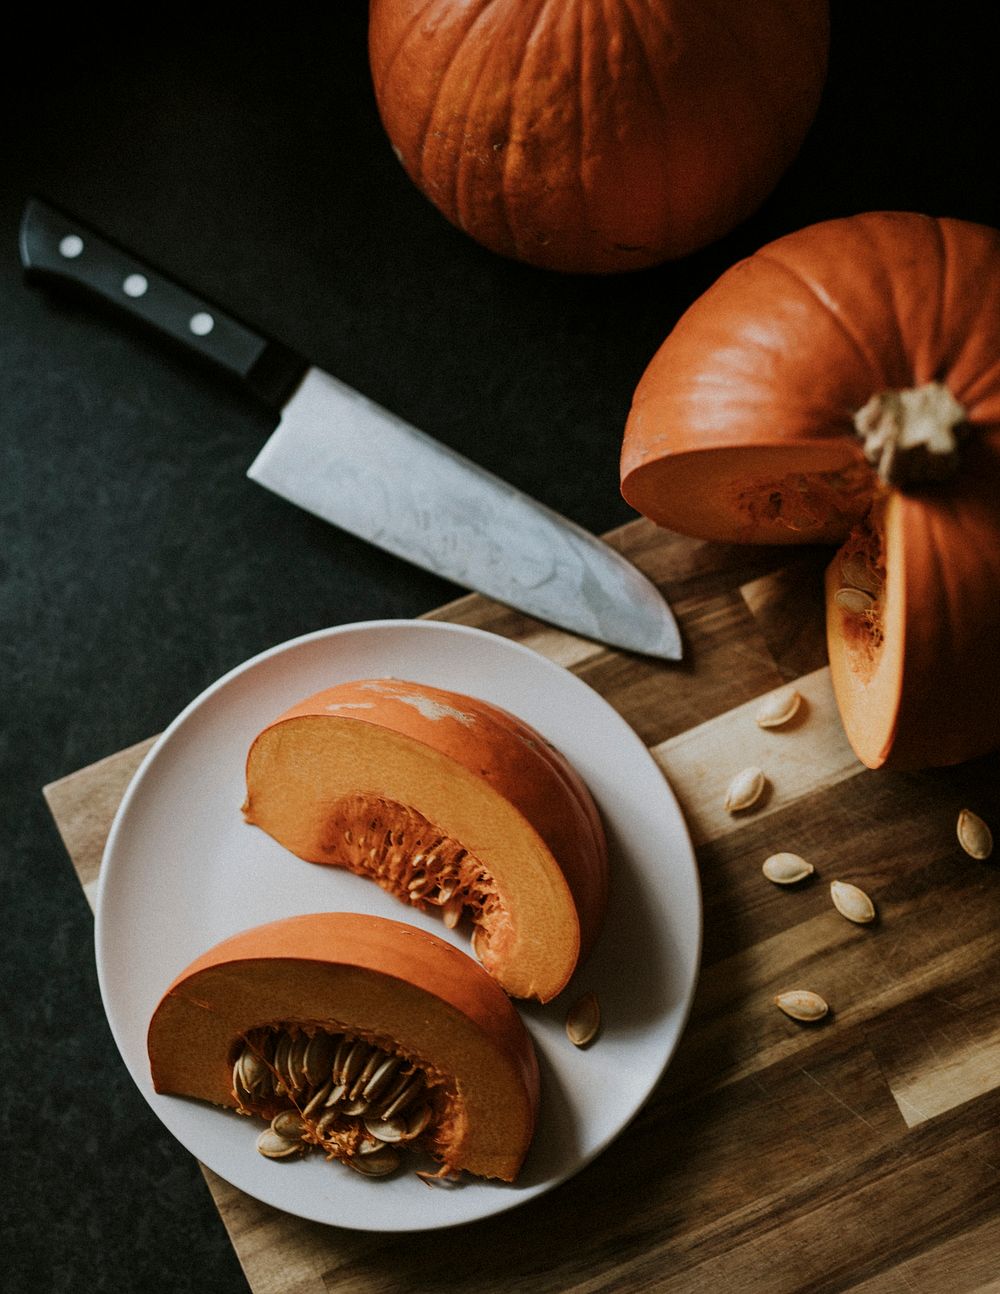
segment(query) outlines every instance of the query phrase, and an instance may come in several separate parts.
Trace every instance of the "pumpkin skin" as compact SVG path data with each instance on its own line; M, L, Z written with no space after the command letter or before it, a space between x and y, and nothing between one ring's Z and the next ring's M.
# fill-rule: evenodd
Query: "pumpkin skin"
M913 768L960 762L1000 747L1000 692L994 676L1000 624L1000 232L978 224L902 212L874 212L820 223L777 240L727 271L681 318L640 379L625 430L621 466L622 494L636 509L662 526L714 541L762 543L842 543L827 576L827 635L833 683L845 729L859 758L869 767ZM872 468L853 420L877 394L933 388L957 399L965 415L950 478L887 484ZM861 552L879 572L877 607L860 619L837 603L851 554Z
M512 1182L518 1173L534 1134L539 1104L539 1073L534 1047L520 1017L502 990L469 956L431 935L399 922L359 914L321 913L287 918L238 933L207 950L175 978L156 1007L148 1030L148 1052L155 1091L192 1097L224 1107L238 1108L231 1071L242 1037L254 1029L280 1022L321 1025L398 1045L402 1052L449 1081L453 1094L437 1132L434 1152L445 1167Z
M607 844L600 816L587 787L568 761L522 720L481 700L395 678L344 682L296 704L256 737L247 756L245 817L299 857L314 863L346 866L373 879L405 901L427 907L410 887L414 855L439 835L466 855L457 865L469 885L473 866L483 869L475 881L489 896L480 911L471 903L476 922L473 949L485 967L512 996L548 1001L560 992L597 937L607 905ZM403 839L400 847L362 855L353 846L372 820L381 824L366 834L382 839L390 830ZM357 802L362 819L360 829L342 816Z
M829 24L826 0L662 0L637 6L624 0L394 0L370 0L369 53L377 105L387 134L410 178L450 221L494 252L557 271L604 273L635 269L680 257L721 237L758 208L794 159L817 110L826 76Z

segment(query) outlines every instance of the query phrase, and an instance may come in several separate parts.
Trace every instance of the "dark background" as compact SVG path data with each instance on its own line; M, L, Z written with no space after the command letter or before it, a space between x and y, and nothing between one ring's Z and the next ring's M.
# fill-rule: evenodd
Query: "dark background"
M161 1129L133 1087L106 1028L93 967L91 915L42 799L41 786L158 731L213 679L262 649L312 629L366 618L420 615L461 591L323 525L246 481L244 472L272 426L268 416L226 385L131 333L23 284L16 247L21 206L31 192L44 195L596 533L633 517L617 492L617 455L631 392L647 361L681 310L726 267L767 240L818 219L876 208L912 209L1000 224L997 86L989 6L953 5L923 25L903 1L834 3L830 77L819 115L801 156L759 214L724 241L680 264L607 280L557 276L493 257L446 224L404 177L378 125L366 64L364 3L342 0L321 17L258 8L107 18L98 10L32 13L4 54L0 176L0 600L2 668L3 1101L4 1177L2 1286L18 1290L246 1290L245 1281L194 1161Z

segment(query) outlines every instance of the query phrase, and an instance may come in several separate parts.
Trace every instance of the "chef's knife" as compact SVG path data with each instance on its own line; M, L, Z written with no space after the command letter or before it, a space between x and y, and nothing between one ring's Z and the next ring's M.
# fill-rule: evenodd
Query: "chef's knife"
M588 532L387 411L333 377L174 282L74 218L35 198L25 208L21 230L21 256L28 275L56 279L116 306L238 378L281 415L279 425L248 470L250 478L326 520L444 578L581 635L644 654L680 660L682 650L676 621L660 593L631 563Z

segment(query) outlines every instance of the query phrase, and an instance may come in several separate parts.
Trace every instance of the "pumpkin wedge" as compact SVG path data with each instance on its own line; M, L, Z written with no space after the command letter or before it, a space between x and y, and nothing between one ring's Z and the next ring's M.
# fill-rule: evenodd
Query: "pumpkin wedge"
M313 863L343 866L372 879L405 902L426 910L437 908L452 927L462 916L473 921L473 949L484 966L512 996L548 1001L563 988L597 936L607 904L607 846L601 820L589 791L568 761L527 724L491 704L453 692L392 678L350 681L317 693L284 713L256 737L247 756L245 817L297 856Z
M1000 692L995 679L1000 614L1000 232L975 223L903 212L872 212L818 224L783 237L731 268L683 314L639 381L625 431L621 466L622 494L636 509L665 528L721 542L841 544L827 577L827 635L833 684L846 733L860 759L870 767L910 768L960 762L1000 747Z
M362 1172L377 1177L397 1166L399 1143L427 1150L440 1162L442 1174L460 1171L511 1182L516 1178L534 1134L539 1100L539 1070L530 1037L509 998L469 956L434 936L399 922L359 914L321 913L288 918L237 933L196 958L171 984L153 1013L148 1032L148 1050L154 1090L198 1099L268 1119L279 1132L263 1134L262 1152L280 1158L313 1144Z

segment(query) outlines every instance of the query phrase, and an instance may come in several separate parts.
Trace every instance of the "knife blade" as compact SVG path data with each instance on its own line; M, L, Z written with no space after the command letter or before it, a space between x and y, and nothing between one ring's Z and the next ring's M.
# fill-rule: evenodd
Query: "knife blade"
M281 417L276 428L247 471L250 479L327 521L437 575L582 636L639 653L674 660L683 656L679 631L670 608L655 586L619 553L581 527L420 430L139 259L130 252L50 204L33 197L25 206L20 231L21 260L28 278L55 281L121 310L246 384Z

